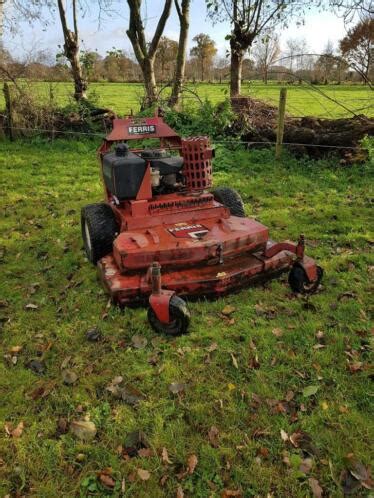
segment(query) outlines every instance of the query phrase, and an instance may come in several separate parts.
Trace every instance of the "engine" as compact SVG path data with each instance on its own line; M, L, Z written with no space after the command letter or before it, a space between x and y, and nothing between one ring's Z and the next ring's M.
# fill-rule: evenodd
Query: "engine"
M103 175L105 184L107 188L115 198L119 201L136 198L148 165L150 166L152 192L155 194L160 194L173 192L183 185L183 177L182 173L183 163L183 158L180 156L174 156L163 149L145 149L138 154L130 151L127 144L123 143L118 145L113 152L109 152L103 155Z

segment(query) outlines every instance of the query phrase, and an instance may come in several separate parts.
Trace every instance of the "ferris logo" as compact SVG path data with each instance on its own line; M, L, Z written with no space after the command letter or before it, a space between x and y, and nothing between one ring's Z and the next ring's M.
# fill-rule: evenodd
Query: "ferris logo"
M128 130L128 134L133 135L154 134L156 131L156 126L154 125L138 125L136 126L129 126Z
M208 233L208 229L204 226L200 224L177 226L168 229L171 234L178 238L182 238L187 237L198 239L204 237Z

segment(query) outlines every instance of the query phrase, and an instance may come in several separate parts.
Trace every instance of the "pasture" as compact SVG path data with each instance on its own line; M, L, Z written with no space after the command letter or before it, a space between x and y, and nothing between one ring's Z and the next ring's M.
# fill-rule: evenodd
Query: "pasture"
M322 289L309 299L293 296L284 278L211 302L202 301L191 304L192 322L190 334L173 339L156 335L148 325L144 308L120 310L110 305L82 251L79 216L82 205L101 200L102 190L95 158L96 142L34 140L30 142L0 143L1 224L0 243L1 339L4 357L0 365L0 495L44 498L85 496L168 497L310 497L317 482L326 496L341 497L348 489L356 496L367 496L368 490L361 485L365 468L373 461L373 419L370 319L373 229L371 212L373 168L370 164L341 168L335 159L316 162L285 155L280 163L273 160L273 151L217 148L215 184L229 185L242 192L247 214L267 223L275 240L296 239L300 233L306 233L307 251L326 270ZM138 85L107 84L90 86L100 94L101 103L127 113L135 101ZM117 375L142 394L135 406L116 399L106 388ZM70 430L75 421L91 419L98 433L90 443L77 440ZM201 95L223 100L223 86L200 85ZM135 431L142 431L143 447L130 456L126 450ZM327 89L337 95L368 95L363 87ZM97 326L104 337L98 342L88 342L85 332ZM353 465L362 480L355 480L343 472ZM302 88L290 88L290 97L308 95ZM66 369L75 376L66 383ZM278 87L270 86L276 97Z
M367 87L359 84L353 85L300 85L294 84L286 85L288 89L287 106L286 111L293 116L302 116L309 115L319 117L331 118L348 117L352 115L347 109L363 115L374 117L374 103L373 92ZM88 95L99 105L110 108L119 114L127 114L138 111L143 94L143 86L139 83L103 83L90 83ZM207 99L214 103L218 103L228 97L228 83L199 83L186 85L182 105L184 109L199 105L199 100ZM59 106L65 106L72 102L72 83L66 82L61 83L33 82L30 85L37 99L46 102L51 98L51 92L55 103ZM280 84L271 81L266 85L258 81L245 82L242 87L242 94L251 96L265 101L276 106L278 105ZM161 98L166 98L170 89L166 88L161 93ZM0 99L0 109L4 106L3 96L1 92Z

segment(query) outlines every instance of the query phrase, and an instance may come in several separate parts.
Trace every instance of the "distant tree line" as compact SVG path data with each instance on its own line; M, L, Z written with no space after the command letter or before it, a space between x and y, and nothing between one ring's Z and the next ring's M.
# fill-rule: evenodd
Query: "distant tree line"
M365 0L343 4L335 3L341 0L330 0L330 8L343 9L344 16L358 14L359 21L349 29L337 48L329 41L321 54L313 54L304 39L286 39L286 47L282 52L278 32L293 17L302 18L303 11L298 0L206 0L208 14L214 24L228 18L232 28L226 37L230 46L228 57L218 57L216 45L209 35L201 33L194 37L192 47L187 52L190 0L165 0L155 30L150 40L146 39L142 14L142 0L127 0L130 15L127 34L132 46L132 53L114 47L105 54L83 50L80 46L79 19L82 7L78 0L46 0L45 4L49 7L51 15L58 19L62 29L64 42L59 53L55 56L45 51L33 51L23 63L16 60L0 45L0 77L7 79L27 78L40 80L59 81L73 80L75 100L86 99L89 82L144 82L146 98L144 105L148 106L157 100L160 86L170 84L172 88L169 105L177 105L185 81L230 82L230 96L240 95L242 80L262 79L266 85L269 80L286 81L290 83L308 81L315 84L350 81L370 83L373 77L374 35L374 20L369 11ZM39 0L18 0L15 4L18 13L33 23L38 22L38 12ZM172 8L176 9L180 26L179 40L173 40L163 35ZM100 7L108 10L115 0L101 0ZM14 11L5 18L9 25L16 23ZM301 5L307 6L310 2Z

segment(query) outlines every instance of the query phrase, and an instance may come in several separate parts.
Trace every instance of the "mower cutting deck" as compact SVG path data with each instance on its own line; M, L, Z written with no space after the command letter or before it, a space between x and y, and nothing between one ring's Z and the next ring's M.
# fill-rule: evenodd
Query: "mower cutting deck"
M186 332L189 324L190 315L185 302L179 296L219 296L259 280L268 279L290 269L289 282L295 292L313 292L318 286L323 273L313 260L304 255L304 237L300 236L297 245L290 242L277 243L270 241L267 227L256 221L245 217L244 208L240 195L230 188L222 187L212 191L212 150L207 137L182 139L159 117L139 119L131 118L114 120L112 130L99 150L106 202L87 206L82 209L82 233L88 260L97 265L101 280L114 301L120 305L128 305L149 300L148 318L152 327L157 331L175 335ZM158 148L128 149L128 140L159 139ZM115 151L110 150L113 143L117 144Z

